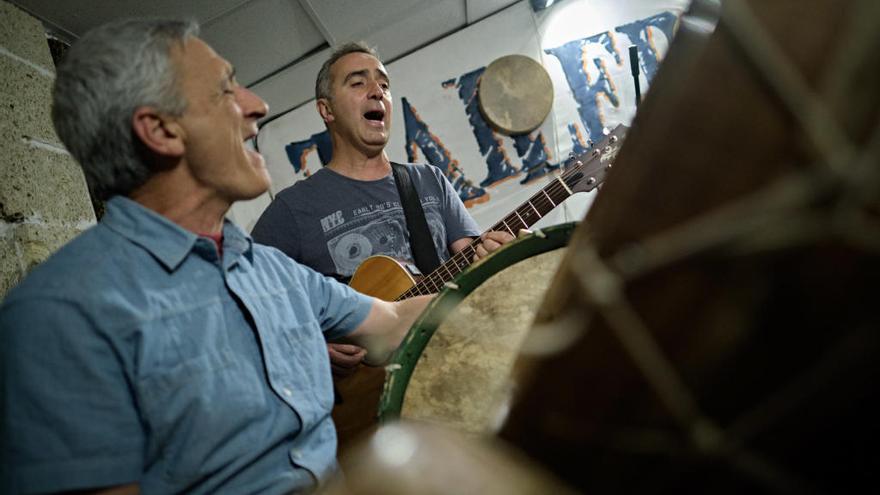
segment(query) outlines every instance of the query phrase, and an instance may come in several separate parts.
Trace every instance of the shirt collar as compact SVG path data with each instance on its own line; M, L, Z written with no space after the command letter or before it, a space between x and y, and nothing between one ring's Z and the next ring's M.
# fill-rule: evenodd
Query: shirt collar
M195 233L188 231L161 215L128 198L121 196L113 196L106 204L106 211L101 223L149 252L170 271L175 270L193 249L198 237ZM227 258L237 257L243 254L252 262L252 239L231 221L225 219L223 229L224 239L223 243Z
M243 254L249 262L253 262L253 239L248 235L239 227L228 219L224 219L223 232L223 248L230 258L234 254L236 259Z

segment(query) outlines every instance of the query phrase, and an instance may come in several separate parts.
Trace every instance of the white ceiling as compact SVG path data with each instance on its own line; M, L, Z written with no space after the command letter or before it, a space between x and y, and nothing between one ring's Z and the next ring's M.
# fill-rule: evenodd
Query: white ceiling
M10 0L16 5L42 20L47 29L63 40L72 42L90 28L120 17L135 16L188 17L198 20L202 27L201 36L236 67L238 79L269 101L272 114L279 113L310 99L317 70L331 46L354 40L362 40L377 48L386 64L522 0L150 0Z

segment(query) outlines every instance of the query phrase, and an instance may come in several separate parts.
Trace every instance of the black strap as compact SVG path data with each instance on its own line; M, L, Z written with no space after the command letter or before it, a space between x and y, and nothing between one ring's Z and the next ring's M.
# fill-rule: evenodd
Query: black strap
M409 167L392 162L392 169L403 209L410 238L410 243L415 263L424 276L430 273L438 267L440 263L426 220L423 210L412 180Z

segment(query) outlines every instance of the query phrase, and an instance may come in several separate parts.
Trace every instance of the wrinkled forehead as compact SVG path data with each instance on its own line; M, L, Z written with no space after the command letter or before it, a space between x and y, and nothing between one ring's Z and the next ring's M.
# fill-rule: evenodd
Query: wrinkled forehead
M180 77L184 85L198 81L214 81L219 77L232 72L232 65L213 50L208 44L198 37L190 37L182 44L176 45L172 50L172 56L174 60Z
M331 67L330 74L332 84L337 84L349 77L356 74L372 75L378 78L390 79L387 71L383 64L375 57L367 53L359 52L353 52L340 57Z
M227 62L215 52L212 47L199 37L191 36L182 43L175 44L172 49L172 54L178 63L185 66L191 64L206 64L217 63L224 64Z

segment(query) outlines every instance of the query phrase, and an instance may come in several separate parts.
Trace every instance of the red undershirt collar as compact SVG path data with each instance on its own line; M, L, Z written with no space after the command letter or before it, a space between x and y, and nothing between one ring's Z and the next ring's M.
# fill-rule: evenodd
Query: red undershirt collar
M208 238L214 241L214 242L217 247L218 251L218 255L222 258L223 250L222 245L223 237L222 230L221 232L214 234L200 233L199 236Z

